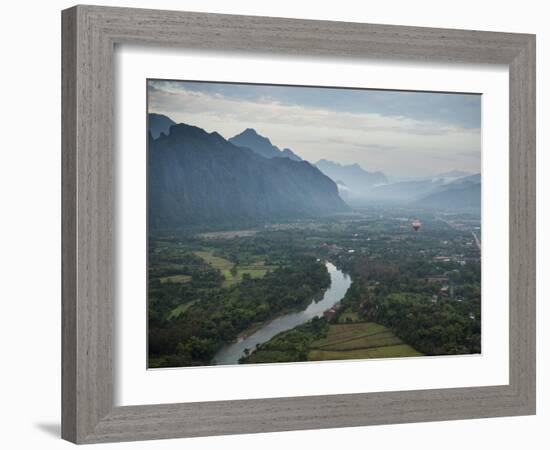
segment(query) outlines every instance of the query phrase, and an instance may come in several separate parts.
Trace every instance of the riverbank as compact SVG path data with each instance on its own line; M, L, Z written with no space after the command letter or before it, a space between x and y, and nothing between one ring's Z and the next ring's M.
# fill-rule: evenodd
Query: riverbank
M330 276L331 280L331 284L325 291L320 300L312 299L311 303L303 310L282 315L260 326L251 334L229 345L224 347L217 353L213 359L213 364L238 364L241 357L263 343L268 341L278 334L296 327L310 320L314 317L318 317L328 310L341 300L344 296L351 283L350 277L342 272L332 263L326 261L325 265Z
M238 334L238 335L234 342L238 342L251 336L263 327L267 326L274 321L283 317L290 314L298 313L304 309L302 308L287 308L268 320L261 321L253 324L245 330ZM320 290L319 294L314 297L313 302L317 302L323 299L325 293L328 288L324 288Z

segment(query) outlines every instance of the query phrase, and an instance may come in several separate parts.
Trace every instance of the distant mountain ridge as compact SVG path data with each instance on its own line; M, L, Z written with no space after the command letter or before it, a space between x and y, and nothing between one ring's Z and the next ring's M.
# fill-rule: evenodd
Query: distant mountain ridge
M149 224L152 228L177 227L208 222L216 223L316 216L345 211L350 209L340 197L335 183L306 161L296 161L285 157L265 158L246 148L236 146L215 132L209 133L198 127L185 124L177 124L170 127L168 134L161 134L156 140L150 132L149 143Z
M420 199L417 203L425 207L441 209L479 210L481 209L481 183L465 181L460 183L448 183L445 187L434 192Z
M472 175L470 172L463 171L459 170L452 170L436 175L436 178L443 178L447 179L452 178L460 178Z
M338 184L342 196L352 201L356 199L364 197L368 191L372 190L374 186L388 183L386 176L381 172L370 172L365 170L357 164L344 165L324 159L320 159L315 165L319 170L332 179Z
M458 171L451 171L440 176L423 178L415 178L410 180L370 186L362 189L359 195L351 189L348 184L336 179L342 197L349 205L362 207L371 205L386 206L390 205L401 206L410 206L451 210L479 210L481 203L481 174L476 174L454 177L463 173Z
M476 174L459 178L442 186L433 192L420 199L417 203L425 207L441 209L448 209L475 210L480 211L481 207L481 174Z
M252 128L248 128L239 134L228 139L228 141L237 146L247 148L259 155L265 158L272 159L270 158L285 157L297 161L303 160L291 150L288 148L281 150L276 146L267 138L261 135L255 130Z
M481 174L474 174L456 178L439 178L393 183L375 188L369 194L369 200L373 202L415 205L425 208L432 208L452 210L479 210L481 203Z

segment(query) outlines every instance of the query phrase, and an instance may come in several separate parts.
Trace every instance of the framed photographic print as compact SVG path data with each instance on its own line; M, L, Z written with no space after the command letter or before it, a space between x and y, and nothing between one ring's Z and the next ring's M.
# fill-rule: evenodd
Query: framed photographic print
M148 118L148 368L338 360L481 353L481 177L481 98L480 94L395 91L161 80L147 82ZM280 150L266 135L291 147Z
M63 438L79 443L184 437L530 414L535 413L535 39L532 35L85 6L63 10Z

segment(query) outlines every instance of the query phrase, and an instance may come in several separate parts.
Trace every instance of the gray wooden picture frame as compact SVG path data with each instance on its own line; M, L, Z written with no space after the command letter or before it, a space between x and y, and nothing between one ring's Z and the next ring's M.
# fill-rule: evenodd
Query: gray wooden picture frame
M535 414L535 39L534 35L351 23L88 6L76 6L62 12L62 355L62 438L77 443L87 443L358 426L382 424ZM509 302L509 384L497 386L244 400L114 407L113 398L113 360L114 264L113 260L114 174L113 56L116 44L142 44L203 50L214 50L329 57L403 59L420 61L504 64L509 68L510 267Z

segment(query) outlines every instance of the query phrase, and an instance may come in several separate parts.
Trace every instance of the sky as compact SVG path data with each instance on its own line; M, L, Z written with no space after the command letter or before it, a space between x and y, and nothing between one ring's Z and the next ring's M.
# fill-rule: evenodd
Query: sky
M238 84L180 81L148 80L148 111L166 115L176 122L198 126L209 132L216 131L228 139L248 128L253 128L280 148L290 148L302 158L313 163L321 159L327 159L342 164L357 164L369 171L381 171L390 176L401 177L430 176L453 170L479 173L481 161L481 96L477 94L460 94L336 88Z

